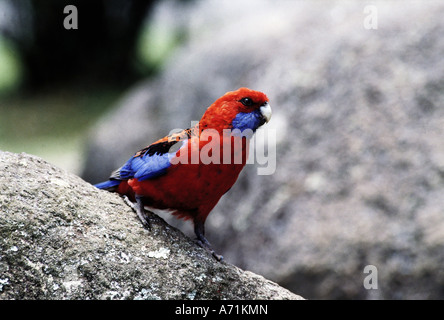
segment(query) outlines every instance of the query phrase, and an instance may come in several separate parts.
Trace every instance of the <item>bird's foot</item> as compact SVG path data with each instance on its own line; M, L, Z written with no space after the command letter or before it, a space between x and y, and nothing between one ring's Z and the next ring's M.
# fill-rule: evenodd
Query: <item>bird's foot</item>
M123 199L125 203L126 204L132 209L135 211L136 210L135 207L134 203L130 201L128 197L125 195L124 194Z
M199 239L198 237L195 241L198 245L210 253L216 260L220 262L223 261L223 256L216 253L212 247L211 246L211 245L205 237L201 237L204 239Z
M133 206L133 209L136 211L137 215L145 228L146 228L149 230L151 230L151 225L149 220L149 216L147 212L145 211L144 206L142 200L140 196L136 196L136 202Z
M216 260L220 262L223 260L223 256L216 253L207 239L205 238L204 233L205 233L204 222L200 220L196 219L194 221L194 229L197 239L196 238L196 243L210 253Z

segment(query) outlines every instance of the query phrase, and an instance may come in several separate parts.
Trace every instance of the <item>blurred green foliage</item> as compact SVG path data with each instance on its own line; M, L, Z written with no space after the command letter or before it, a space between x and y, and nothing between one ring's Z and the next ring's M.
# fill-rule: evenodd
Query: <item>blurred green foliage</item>
M0 101L0 149L17 153L24 152L39 156L67 170L78 173L83 163L82 158L89 130L103 113L111 106L118 96L118 92L112 91L97 91L91 92L75 90L71 88L66 91L51 92L26 96L15 95L4 98Z
M29 92L22 87L26 74L25 65L20 59L20 55L13 43L0 35L0 150L19 153L24 152L36 155L62 168L79 174L83 165L83 154L90 130L102 115L106 113L123 93L126 87L118 86L102 85L98 83L59 83L56 87L42 88L36 91ZM183 40L181 35L173 28L155 25L148 18L141 28L137 41L135 66L140 74L147 76L153 76L159 71L174 48Z
M22 69L17 53L14 48L12 44L0 34L0 96L7 94L12 91L18 88L21 80L22 74Z
M142 64L140 72L143 72L147 74L156 74L162 67L176 47L184 40L185 36L180 30L177 30L172 26L161 24L154 24L146 23L142 28L136 47L136 52L138 60Z
M30 94L20 91L23 70L19 57L12 44L4 38L0 36L0 150L19 153L24 152L37 155L63 168L77 173L82 167L82 155L90 127L110 108L121 93L112 88L77 88L73 87L59 88L54 91L47 90L43 92Z

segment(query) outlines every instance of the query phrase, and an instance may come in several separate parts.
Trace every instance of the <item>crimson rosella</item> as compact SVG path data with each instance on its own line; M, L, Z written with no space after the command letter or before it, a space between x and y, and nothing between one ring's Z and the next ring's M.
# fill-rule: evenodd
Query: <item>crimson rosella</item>
M135 202L134 208L143 225L149 228L149 220L144 208L167 209L179 218L192 219L198 244L211 252L216 259L221 260L222 256L217 255L204 235L204 224L208 215L225 193L232 187L246 163L250 138L257 128L269 121L272 113L267 96L263 93L246 88L241 88L235 91L228 92L213 103L206 111L199 122L192 128L168 135L135 153L124 165L112 173L108 181L96 184L96 187L124 195Z

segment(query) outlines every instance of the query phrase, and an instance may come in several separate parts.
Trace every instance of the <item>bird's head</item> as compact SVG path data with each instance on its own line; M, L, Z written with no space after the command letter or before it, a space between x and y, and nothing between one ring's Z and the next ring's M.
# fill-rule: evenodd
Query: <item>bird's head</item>
M207 109L200 122L200 131L209 128L218 130L229 129L237 129L242 132L247 129L254 131L261 126L270 120L272 113L267 97L264 93L246 88L241 88L237 90L228 92L217 100Z

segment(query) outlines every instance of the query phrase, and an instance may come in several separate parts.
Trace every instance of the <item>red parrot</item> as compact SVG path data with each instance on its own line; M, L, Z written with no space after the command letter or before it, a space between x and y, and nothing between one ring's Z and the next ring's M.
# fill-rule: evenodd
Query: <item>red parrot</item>
M179 218L192 220L199 245L210 251L216 259L221 260L222 256L217 255L204 235L204 224L208 215L222 197L236 181L247 160L250 139L255 130L270 120L272 112L267 97L264 93L245 88L241 88L225 94L208 107L201 119L194 127L165 137L136 152L124 165L112 173L109 180L95 185L99 188L125 195L135 203L134 209L145 227L149 227L149 220L144 208L167 209Z

